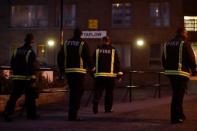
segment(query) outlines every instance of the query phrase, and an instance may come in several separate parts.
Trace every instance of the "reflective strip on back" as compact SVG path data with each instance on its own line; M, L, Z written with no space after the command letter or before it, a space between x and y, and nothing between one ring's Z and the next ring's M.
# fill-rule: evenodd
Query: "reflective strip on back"
M37 77L34 75L30 76L18 75L14 75L10 78L12 78L12 80L28 80L35 79Z
M87 73L87 70L86 69L78 68L65 68L65 73L70 73L74 72L81 73L85 73L83 74Z
M17 49L14 49L13 53L13 57L15 57L17 52Z
M84 43L83 40L80 44L79 49L79 55L81 56L82 51Z
M25 58L26 60L26 62L27 64L29 59L30 53L33 51L29 50L28 51Z
M99 49L96 49L96 73L98 73L98 63L99 53Z
M115 49L112 49L111 60L111 73L115 72L114 71L114 59L115 53Z
M184 71L170 70L165 70L164 74L169 75L179 75L187 77L190 77L190 73Z
M95 77L103 76L104 77L116 77L118 75L114 73L100 72L99 73L95 73L94 76Z
M179 57L178 68L179 72L182 68L182 53L184 41L181 41L179 49Z
M80 62L80 68L83 68L83 60L81 56L83 48L84 43L83 40L80 44L79 49Z
M67 41L65 41L64 46L64 53L65 57L64 64L66 68L67 66Z
M164 54L165 60L167 56L166 47L167 43L165 43L164 46Z

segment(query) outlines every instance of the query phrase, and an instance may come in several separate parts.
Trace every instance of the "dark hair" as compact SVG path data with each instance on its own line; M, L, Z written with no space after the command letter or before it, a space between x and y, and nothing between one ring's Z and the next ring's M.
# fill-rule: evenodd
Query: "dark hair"
M110 37L106 36L101 39L104 41L108 41L110 39L108 38Z
M82 34L82 32L78 27L74 29L73 35L77 37L80 37Z
M26 44L27 43L32 42L30 41L34 39L34 37L32 33L28 33L28 35L27 33L24 40Z
M176 36L182 36L182 34L185 30L185 28L180 27L178 28L177 28L176 32Z

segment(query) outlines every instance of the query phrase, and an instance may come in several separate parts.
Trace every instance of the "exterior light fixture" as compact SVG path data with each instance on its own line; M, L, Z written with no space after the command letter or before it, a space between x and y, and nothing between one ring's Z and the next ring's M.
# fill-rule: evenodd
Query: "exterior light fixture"
M48 40L47 43L49 47L53 47L55 44L54 40Z
M142 46L144 45L144 40L142 39L138 39L136 42L137 46L141 47Z

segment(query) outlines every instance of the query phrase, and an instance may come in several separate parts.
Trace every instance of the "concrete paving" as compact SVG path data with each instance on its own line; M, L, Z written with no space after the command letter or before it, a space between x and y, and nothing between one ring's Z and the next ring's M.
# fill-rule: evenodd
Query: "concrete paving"
M27 120L25 116L19 117L17 115L13 122L9 123L4 122L1 116L0 125L0 131L197 131L197 94L186 94L184 101L184 110L187 118L184 123L180 124L171 124L169 119L170 117L170 103L171 99L169 95L161 98L153 98L137 100L130 102L126 101L122 102L115 102L113 107L114 112L108 114L104 113L103 102L100 103L99 110L99 114L93 114L92 111L91 104L85 107L83 102L79 114L79 115L82 120L73 122L67 121L67 101L64 101L39 107L39 112L42 117L38 120Z

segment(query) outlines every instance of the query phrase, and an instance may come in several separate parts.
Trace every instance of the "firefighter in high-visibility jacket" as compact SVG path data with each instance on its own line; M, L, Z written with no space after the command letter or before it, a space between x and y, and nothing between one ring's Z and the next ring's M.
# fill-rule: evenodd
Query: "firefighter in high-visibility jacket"
M15 106L17 100L24 92L25 94L25 107L28 119L37 119L36 104L37 93L35 89L32 85L35 80L36 62L36 57L35 53L32 48L31 44L34 43L34 38L33 34L29 33L30 34L27 34L24 41L25 41L24 45L16 49L18 50L14 51L11 61L11 68L13 72L12 81L13 79L13 86L14 86L9 99L5 108L4 115L5 121L10 121L12 120L12 116Z
M178 28L176 34L175 38L172 39L168 41L164 44L162 60L163 68L164 66L165 74L168 76L171 83L172 91L171 111L171 122L172 124L181 123L185 120L185 116L184 114L182 105L185 92L190 75L195 75L196 71L196 65L194 53L192 49L190 44L187 42L188 36L187 31L183 28Z
M107 113L112 112L113 100L113 91L115 84L115 78L118 77L120 81L123 74L120 67L120 64L117 52L115 48L111 45L111 41L109 37L107 36L103 38L103 45L99 46L95 51L94 55L93 56L93 63L95 67L94 75L95 79L95 83L93 101L93 111L95 114L98 113L98 107L99 101L102 95L103 90L105 90L105 106L104 106L106 114Z
M69 88L69 100L68 119L70 121L74 121L79 120L78 115L78 111L80 107L80 101L84 91L84 82L85 74L87 73L87 69L92 69L91 56L90 56L88 44L81 38L82 33L80 29L78 28L77 27L74 31L73 36L72 38L66 41L65 42L61 48L58 54L58 63L59 69L62 74L64 73L66 76Z

